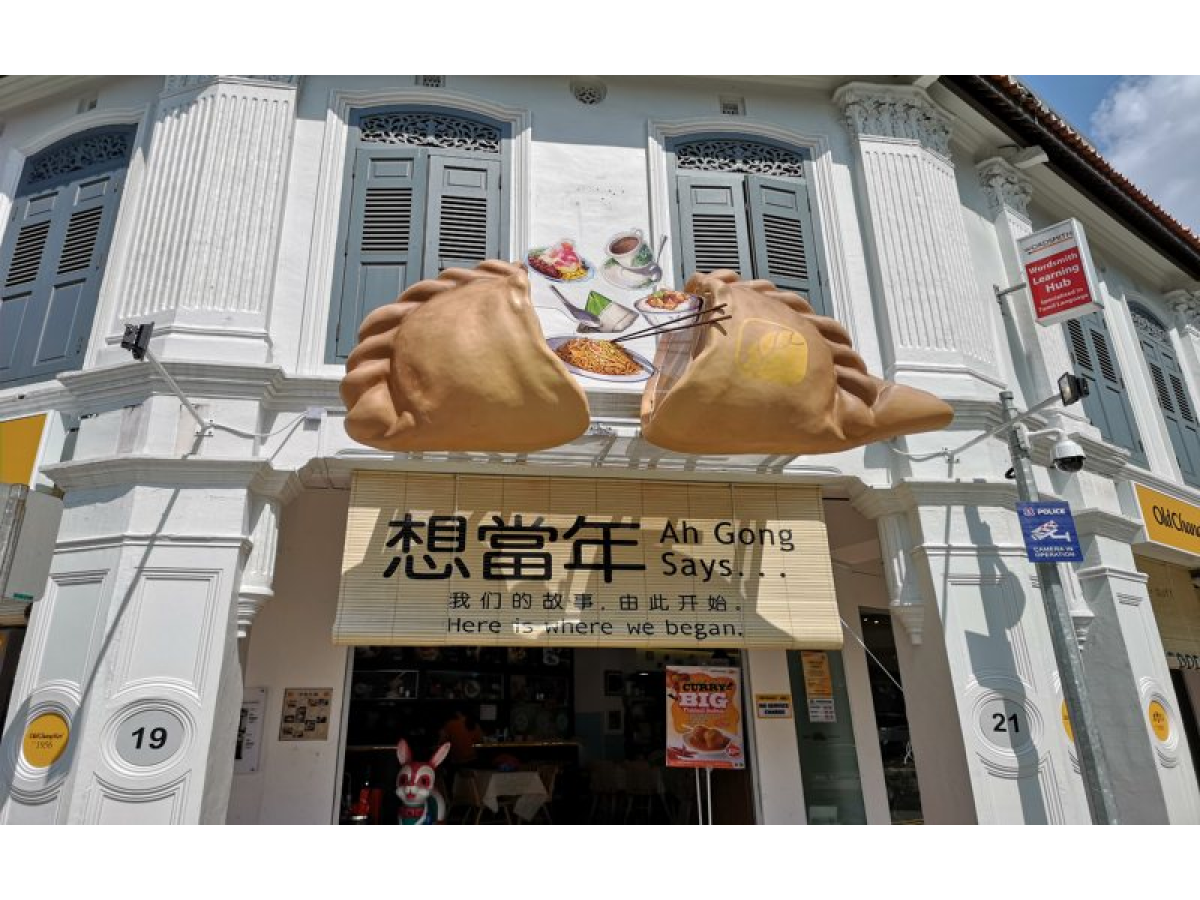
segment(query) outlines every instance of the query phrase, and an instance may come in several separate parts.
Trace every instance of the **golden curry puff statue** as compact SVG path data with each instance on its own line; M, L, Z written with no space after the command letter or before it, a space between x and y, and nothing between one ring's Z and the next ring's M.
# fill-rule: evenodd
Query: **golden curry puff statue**
M471 270L449 269L404 291L396 301L368 314L359 330L359 342L349 357L340 391L347 410L346 431L356 441L384 450L526 452L565 444L582 435L590 423L585 393L546 342L532 304L527 272L519 265L489 259Z
M736 273L724 270L691 276L684 290L701 297L705 310L724 304L721 314L732 319L710 326L660 335L653 374L640 406L643 438L664 449L695 454L815 454L836 452L896 436L946 428L953 418L952 407L929 393L871 376L841 323L816 314L805 299L764 280L741 281Z

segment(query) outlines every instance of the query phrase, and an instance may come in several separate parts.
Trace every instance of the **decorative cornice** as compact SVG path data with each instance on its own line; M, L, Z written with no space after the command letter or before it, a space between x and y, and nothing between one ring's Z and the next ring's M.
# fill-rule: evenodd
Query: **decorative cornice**
M41 471L66 493L80 490L137 485L141 486L229 488L248 488L262 472L271 468L270 463L264 460L242 458L200 457L185 458L133 455L57 463L42 466Z
M1027 208L1033 194L1032 183L1013 166L1001 157L991 157L977 164L976 168L991 210L994 216L1007 208L1014 211L1024 218L1028 218Z
M1172 291L1164 295L1164 299L1175 315L1178 326L1194 334L1200 333L1200 292L1179 289Z
M924 91L916 87L873 84L861 82L851 82L838 89L833 96L833 102L841 107L847 125L853 134L861 139L865 137L914 142L948 159L950 154L951 119L932 102Z
M994 481L990 482L941 480L931 481L905 479L891 487L870 487L857 483L848 490L852 505L867 518L876 519L885 515L901 513L925 506L1013 507L1017 497L1015 485L1008 481Z
M294 89L299 86L301 76L296 75L167 75L162 96L167 96L184 91L204 88L215 83L232 83L251 84L255 86Z
M1079 534L1094 535L1108 538L1127 544L1132 543L1142 532L1142 522L1100 509L1090 507L1071 511Z

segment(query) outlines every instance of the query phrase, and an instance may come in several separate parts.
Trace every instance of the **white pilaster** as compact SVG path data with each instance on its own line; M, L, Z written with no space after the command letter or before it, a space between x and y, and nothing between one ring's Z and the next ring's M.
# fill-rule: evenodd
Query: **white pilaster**
M123 322L155 320L156 349L164 357L259 362L270 361L269 311L295 117L297 76L169 76L156 111L139 208L130 245L130 261L111 331L119 335Z
M859 152L858 177L865 215L866 233L876 261L877 308L891 356L886 374L917 384L937 385L940 394L993 396L999 383L990 299L976 282L950 151L951 120L919 88L854 82L839 88L832 98L841 108Z
M273 582L277 548L279 504L274 500L263 498L254 498L251 505L251 550L243 571L237 599L238 638L243 641L248 638L255 619L263 607L273 596Z
M37 605L15 685L13 718L3 737L0 794L0 823L219 823L226 819L241 688L237 659L237 593L249 546L244 529L249 494L245 486L263 465L238 461L176 460L174 470L145 475L140 484L114 481L100 462L64 463L45 470L66 492L64 515L45 599ZM43 712L56 712L68 721L71 735L61 758L47 768L31 768L20 751L24 724Z

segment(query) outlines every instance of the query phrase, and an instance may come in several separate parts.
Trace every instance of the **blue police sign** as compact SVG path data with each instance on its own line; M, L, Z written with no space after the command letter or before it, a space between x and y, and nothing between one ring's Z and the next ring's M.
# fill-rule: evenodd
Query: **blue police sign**
M1027 552L1028 559L1033 562L1080 562L1083 558L1069 504L1062 501L1049 502L1018 502L1016 506Z

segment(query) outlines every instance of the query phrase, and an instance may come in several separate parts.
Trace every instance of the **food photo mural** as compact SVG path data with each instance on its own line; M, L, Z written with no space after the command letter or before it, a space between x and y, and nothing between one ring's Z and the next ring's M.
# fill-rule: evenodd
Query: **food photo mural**
M364 320L341 387L348 433L357 441L383 450L526 452L562 445L584 434L590 420L585 390L641 393L643 438L663 448L688 453L831 453L891 437L943 428L953 419L949 405L928 393L871 376L840 323L815 314L805 297L726 271L691 275L683 289L663 283L665 236L653 247L639 228L621 230L593 248L568 237L531 248L522 264L488 260L471 269L446 269L436 278L417 283Z

